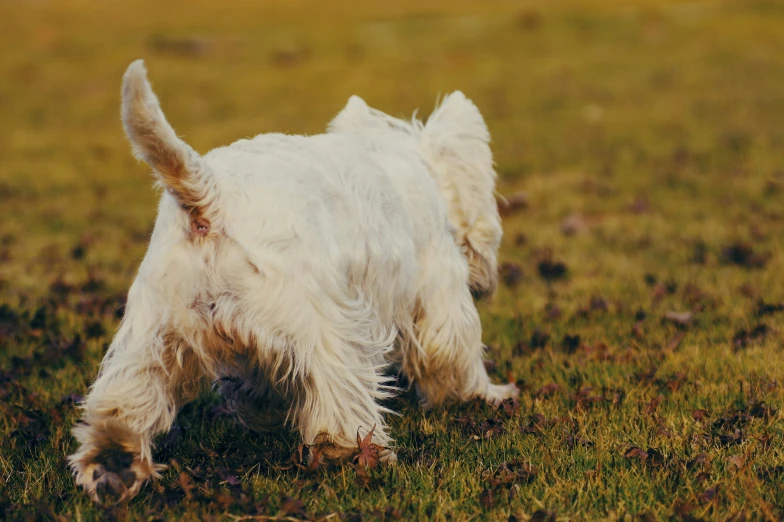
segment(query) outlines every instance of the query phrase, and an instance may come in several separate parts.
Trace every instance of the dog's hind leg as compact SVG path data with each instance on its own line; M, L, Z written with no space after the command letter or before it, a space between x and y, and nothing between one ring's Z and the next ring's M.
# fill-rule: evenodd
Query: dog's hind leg
M341 290L327 287L323 281L319 288L318 301L304 296L297 297L298 313L301 319L297 331L291 330L291 320L287 321L289 346L281 352L287 354L289 366L269 373L287 376L278 386L293 398L289 416L290 422L300 431L304 444L321 446L323 456L332 461L345 461L357 452L357 436L364 437L373 430L372 442L386 448L391 442L383 419L388 410L378 403L391 395L392 389L386 385L388 378L382 373L385 366L384 354L389 351L394 340L395 331L389 332L379 324L371 307L360 298L354 299L343 297ZM387 449L381 452L381 461L392 462L397 458Z
M104 504L110 504L126 500L134 496L148 479L158 476L158 471L163 467L153 463L151 443L155 435L169 430L180 406L195 395L202 380L202 371L190 349L177 339L167 337L154 329L138 331L140 324L125 320L104 360L98 377L84 401L82 421L73 428L73 434L80 444L79 450L68 459L75 476L75 482L86 490L94 501Z
M481 339L481 323L468 286L468 263L453 243L445 239L427 258L432 262L426 265L418 295L418 303L413 328L417 343L409 340L403 358L404 371L415 384L424 406L429 407L452 401L464 401L479 397L491 404L497 404L520 393L514 384L496 385L491 383L483 363L484 350Z

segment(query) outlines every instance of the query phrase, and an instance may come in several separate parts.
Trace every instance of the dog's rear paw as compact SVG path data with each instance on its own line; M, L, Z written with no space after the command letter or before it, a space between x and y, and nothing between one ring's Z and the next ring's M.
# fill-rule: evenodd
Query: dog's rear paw
M132 497L135 493L140 488L141 484L137 479L136 473L130 469L125 469L118 473L106 470L103 466L99 466L94 470L92 483L86 486L93 500L102 505L110 505L125 501Z
M83 445L77 453L69 457L70 465L74 473L76 484L84 489L93 501L104 506L108 506L129 500L136 495L144 483L152 477L158 476L158 471L166 467L142 460L140 454L127 446L112 442L104 442L105 446L96 444L94 439L90 442Z
M493 406L499 406L503 401L518 397L520 392L517 386L513 383L509 383L504 385L489 384L486 393L482 398L489 404Z
M94 462L82 466L74 464L76 483L83 487L93 501L102 505L107 506L126 501L136 495L146 480L150 478L150 474L144 472L143 467L137 462L118 470L110 465Z

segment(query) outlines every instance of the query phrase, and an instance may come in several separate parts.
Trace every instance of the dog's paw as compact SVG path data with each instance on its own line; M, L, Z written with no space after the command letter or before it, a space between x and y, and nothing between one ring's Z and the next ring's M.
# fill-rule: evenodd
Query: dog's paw
M379 453L379 463L383 465L390 466L395 466L398 462L398 458L396 453L390 449L384 447Z
M323 465L347 464L353 462L361 463L363 455L365 460L369 459L382 465L395 465L398 460L396 453L391 449L368 442L363 451L364 442L355 446L348 446L329 442L325 435L320 435L317 439L315 444L310 446L306 462L307 466L314 468Z
M509 383L504 385L490 384L488 385L486 393L482 397L486 402L492 406L496 407L506 400L518 397L520 393L520 391L514 383Z
M136 473L130 469L125 469L118 473L113 471L106 470L104 466L99 466L94 470L92 483L85 487L90 493L91 498L96 502L103 505L110 505L128 500L138 491L142 484L137 478Z
M74 471L75 481L78 485L82 486L94 502L107 506L126 501L136 495L142 486L152 475L150 467L143 464L132 455L116 448L109 448L97 454L92 460L72 460L71 466Z
M81 485L95 503L107 506L126 501L136 495L144 483L152 477L158 475L158 471L165 467L142 462L138 456L126 451L123 447L112 444L105 448L76 454L70 458L72 468L74 472L76 484Z

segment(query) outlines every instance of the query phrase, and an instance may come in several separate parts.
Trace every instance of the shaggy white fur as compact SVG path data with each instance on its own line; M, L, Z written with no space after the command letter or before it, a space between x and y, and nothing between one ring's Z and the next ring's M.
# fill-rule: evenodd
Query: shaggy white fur
M488 131L477 108L459 92L447 96L426 123L401 121L369 108L360 98L352 97L324 134L310 137L266 134L200 155L178 138L167 122L150 87L142 60L130 65L123 79L122 122L136 155L151 166L164 190L148 252L129 291L125 316L83 405L83 421L73 429L81 447L69 460L77 480L99 503L128 499L161 468L152 462L152 437L169 429L179 408L194 397L205 382L214 381L248 426L265 429L288 423L300 431L304 443L330 442L337 458L351 456L356 438L374 428L374 443L390 446L380 400L393 393L383 371L392 363L414 383L425 406L480 397L494 404L518 394L514 385L491 385L482 362L481 324L470 293L492 292L496 279L496 253L502 232L493 194L495 180ZM396 460L390 449L384 459Z

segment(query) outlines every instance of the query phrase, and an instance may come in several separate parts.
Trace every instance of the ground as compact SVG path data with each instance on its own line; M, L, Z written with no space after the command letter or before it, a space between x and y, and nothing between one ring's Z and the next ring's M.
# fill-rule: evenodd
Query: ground
M399 1L387 3L303 0L235 3L138 0L134 2L0 2L0 202L0 518L11 519L263 519L270 517L371 520L763 519L784 518L783 328L784 310L784 4L776 1L624 2ZM493 299L480 305L492 377L521 384L520 402L496 411L473 405L422 412L409 392L390 403L401 414L390 419L400 458L399 466L382 470L348 466L310 472L297 466L298 440L292 433L258 437L236 426L209 392L182 411L172 432L157 442L156 457L170 468L128 505L104 511L75 488L63 458L76 448L69 430L78 416L76 404L89 385L121 315L125 294L146 248L157 201L148 170L132 158L119 121L119 84L125 66L146 57L151 79L174 126L200 152L260 132L318 133L353 93L391 114L429 113L438 94L461 88L481 108L491 130L504 210L503 284Z

